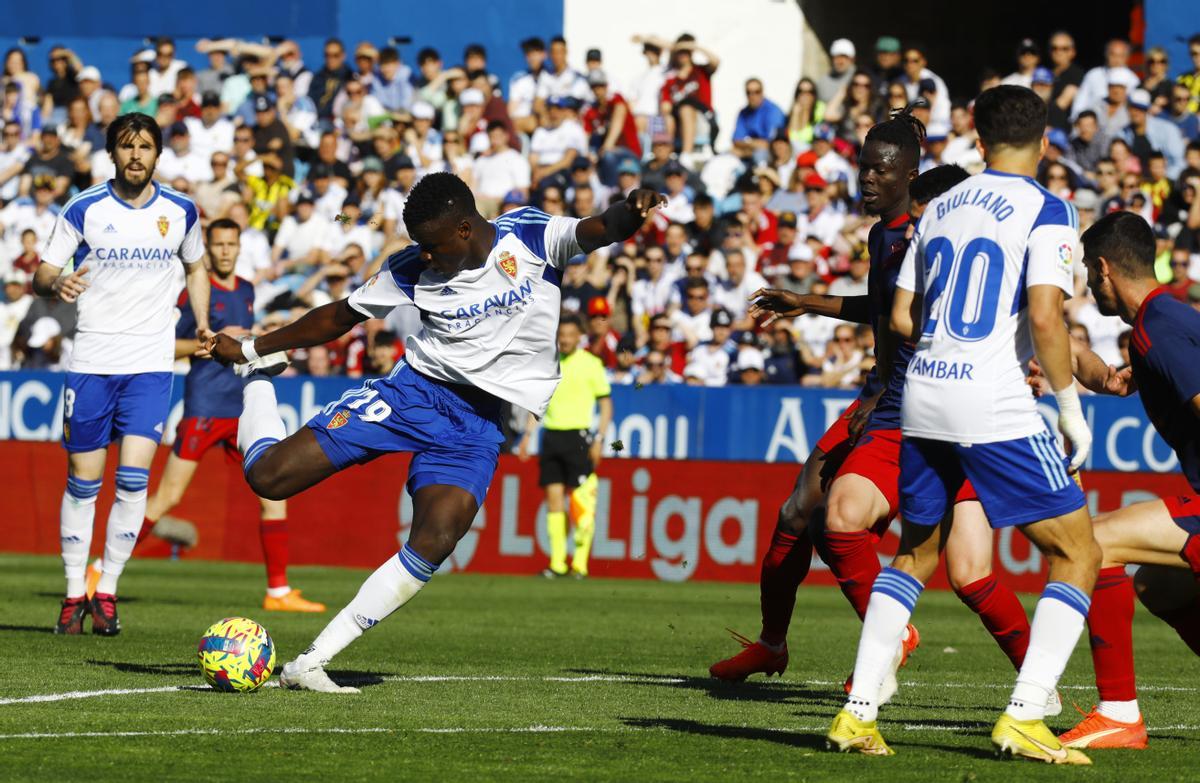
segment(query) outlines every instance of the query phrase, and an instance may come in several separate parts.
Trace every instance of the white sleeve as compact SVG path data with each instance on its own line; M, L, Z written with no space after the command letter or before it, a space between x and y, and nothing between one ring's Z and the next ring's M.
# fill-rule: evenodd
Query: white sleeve
M180 257L183 262L190 265L201 260L205 254L202 231L199 219L193 221L191 227L187 230L179 249Z
M41 260L56 267L63 268L71 261L83 240L83 235L66 218L66 210L57 216L51 234L41 255Z
M297 223L293 217L289 215L283 219L274 239L273 247L286 248L289 243L296 228Z
M409 300L397 285L391 272L386 265L379 272L350 294L347 301L351 308L371 318L384 318L394 309Z
M511 156L512 164L512 171L514 183L517 188L528 189L531 187L531 168L527 159L519 155Z
M1028 264L1026 272L1026 289L1038 285L1053 285L1063 290L1066 297L1070 298L1073 293L1074 261L1075 249L1079 239L1076 231L1068 225L1059 225L1050 224L1039 226L1032 231L1028 240Z
M896 283L897 288L913 292L917 290L918 267L924 264L918 265L916 256L920 251L920 236L915 234L907 249L899 271Z
M546 225L544 237L545 259L551 265L559 269L571 258L584 252L576 239L576 231L581 219L565 217L553 216Z

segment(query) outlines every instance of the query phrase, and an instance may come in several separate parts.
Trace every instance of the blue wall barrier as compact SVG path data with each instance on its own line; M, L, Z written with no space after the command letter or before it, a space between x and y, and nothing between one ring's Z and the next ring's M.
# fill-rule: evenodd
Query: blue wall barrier
M609 443L619 439L623 446L618 456L647 458L798 462L804 459L821 435L853 399L853 393L788 387L771 387L706 389L686 386L652 386L639 389L623 386L614 388L615 421L606 438ZM1163 472L1177 470L1176 456L1154 431L1137 398L1084 397L1084 411L1094 434L1094 445L1086 469ZM63 374L43 372L0 372L0 439L51 441L61 438ZM323 406L360 382L353 379L294 377L275 380L281 415L292 432ZM172 412L168 427L169 440L182 413L182 376L175 377ZM1047 401L1039 407L1050 422L1056 420L1053 405Z

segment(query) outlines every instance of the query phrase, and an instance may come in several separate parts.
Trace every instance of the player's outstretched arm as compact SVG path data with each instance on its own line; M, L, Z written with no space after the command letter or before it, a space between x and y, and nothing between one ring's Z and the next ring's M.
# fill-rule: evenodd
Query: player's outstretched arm
M1119 369L1108 364L1089 348L1080 345L1071 340L1071 356L1073 373L1076 379L1086 388L1095 393L1122 396L1128 396L1137 390L1130 368Z
M1083 463L1091 446L1092 436L1082 413L1079 397L1074 385L1070 340L1063 318L1063 290L1053 285L1032 285L1028 289L1029 326L1034 350L1043 373L1049 381L1059 407L1059 427L1071 447L1070 468L1075 472Z
M634 189L625 200L611 206L604 213L580 221L576 229L576 240L585 254L614 243L623 242L633 236L651 214L653 210L666 204L666 197L651 189Z
M340 300L311 310L295 322L253 340L253 350L261 356L277 352L327 343L343 335L368 317L349 306L348 300ZM248 359L243 350L242 342L226 334L217 334L208 340L207 346L213 357L225 363L245 363Z
M846 297L833 295L804 295L782 289L760 288L749 297L751 304L748 311L749 316L756 319L763 316L769 316L764 325L779 317L794 318L807 313L812 313L847 321L866 324L870 322L869 296Z

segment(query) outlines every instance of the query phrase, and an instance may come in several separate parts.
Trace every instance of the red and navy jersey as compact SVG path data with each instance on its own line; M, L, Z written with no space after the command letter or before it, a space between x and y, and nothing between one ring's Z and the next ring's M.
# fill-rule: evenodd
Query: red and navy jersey
M213 360L193 358L184 385L184 417L235 418L241 416L243 382L231 369ZM211 287L209 315L210 327L214 332L228 326L237 326L249 329L254 323L254 291L252 283L235 277L235 285L232 289L224 288L213 279ZM196 320L185 289L177 303L181 316L176 325L176 339L195 338Z
M1191 409L1191 400L1200 394L1200 312L1168 295L1165 287L1159 287L1144 300L1135 317L1130 344L1131 367L1144 408L1158 433L1176 453L1182 472L1194 490L1200 492L1200 420Z
M881 345L878 329L880 318L884 319L885 327L889 324L899 271L908 247L907 231L910 221L906 213L886 224L881 220L872 227L868 236L868 248L870 255L870 268L868 280L868 293L870 305L871 325L876 332L876 346ZM892 363L892 373L867 425L868 429L900 429L901 400L908 365L915 347L907 341L898 344Z

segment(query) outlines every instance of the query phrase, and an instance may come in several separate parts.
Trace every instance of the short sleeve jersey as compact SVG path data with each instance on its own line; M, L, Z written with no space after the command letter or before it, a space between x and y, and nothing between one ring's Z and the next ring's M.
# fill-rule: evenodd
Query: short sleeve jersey
M585 349L579 348L571 354L560 358L562 378L551 399L543 421L544 428L550 430L590 430L594 424L594 411L597 399L610 396L611 390L603 362L596 356Z
M94 374L123 374L170 371L174 361L174 309L181 282L181 264L201 261L204 251L197 209L190 197L154 182L154 195L140 209L131 206L116 195L110 181L86 190L71 199L60 213L41 257L46 263L62 268L73 262L75 270L88 267L84 278L90 286L78 299L78 329L69 369L74 372Z
M930 203L918 225L896 285L922 294L923 310L920 339L908 367L902 405L903 435L959 443L989 443L1027 437L1046 428L1024 379L1033 348L1028 321L1027 290L1035 286L1054 285L1069 297L1073 289L1073 254L1078 241L1078 218L1073 206L1043 189L1032 178L989 170L969 178Z
M382 318L402 303L417 306L423 328L407 339L405 359L416 371L442 381L471 385L542 416L560 378L556 337L561 303L560 270L568 259L582 252L576 238L577 219L551 216L531 207L508 212L492 223L496 229L495 241L483 266L447 276L427 267L420 257L420 246L413 245L388 257L382 270L351 294L348 305L369 317Z
M184 382L184 417L236 418L241 415L243 380L235 374L232 368L210 359L191 358L189 371ZM209 315L211 329L216 332L229 325L250 329L254 323L254 287L249 281L236 277L232 288L223 287L216 280L212 281ZM186 291L180 295L178 302L180 317L176 324L175 339L195 338L196 320Z
M1176 453L1182 472L1194 490L1200 493L1200 420L1191 408L1191 402L1200 392L1200 314L1190 306L1172 298L1163 287L1157 289L1144 300L1135 317L1130 344L1130 363L1142 403L1155 429Z

